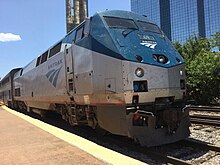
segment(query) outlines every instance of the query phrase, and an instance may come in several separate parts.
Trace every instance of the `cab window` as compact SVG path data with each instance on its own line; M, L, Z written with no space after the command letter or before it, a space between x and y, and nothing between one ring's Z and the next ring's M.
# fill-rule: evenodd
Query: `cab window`
M37 59L36 67L40 64L41 58L41 57L40 55Z
M138 29L137 25L135 24L134 20L130 19L119 18L115 17L104 17L105 20L109 28L113 28L124 29Z
M75 40L76 42L82 39L84 36L83 29L84 31L84 25L82 26L78 29L77 28L76 35L76 39Z
M157 33L162 34L162 33L159 27L156 25L152 23L142 21L138 21L138 22L144 31L149 32L153 32Z

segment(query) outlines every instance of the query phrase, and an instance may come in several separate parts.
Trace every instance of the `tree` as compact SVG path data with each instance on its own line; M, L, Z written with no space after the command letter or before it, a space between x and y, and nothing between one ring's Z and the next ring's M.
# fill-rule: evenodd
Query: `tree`
M178 42L177 41L173 43L174 46L182 56L186 59L193 60L195 57L196 56L204 52L211 51L211 45L209 39L198 37L195 35L191 37L182 45Z
M198 37L194 36L186 41L186 43L182 45L180 43L176 42L175 41L174 45L180 53L185 58L186 68L187 84L187 88L188 98L196 100L199 104L208 105L206 104L216 103L220 97L220 53L212 52L211 49L212 49L211 40Z
M193 37L189 38L183 46L183 51L184 53L187 57L187 59L193 60L196 56L205 52L210 51L211 51L211 46L209 40L205 38L198 37L194 35Z
M215 104L219 100L220 94L220 63L218 59L219 57L220 56L215 53L211 52L206 52L204 53L199 55L195 57L196 58L189 63L188 63L186 68L187 76L187 88L188 94L190 98L195 100L200 104L206 105L211 104Z
M220 31L218 32L217 32L213 35L213 39L211 39L212 47L218 47L219 52L220 50Z

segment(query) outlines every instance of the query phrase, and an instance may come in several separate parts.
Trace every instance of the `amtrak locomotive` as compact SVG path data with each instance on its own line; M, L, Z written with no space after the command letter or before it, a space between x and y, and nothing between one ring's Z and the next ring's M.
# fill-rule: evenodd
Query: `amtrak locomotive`
M43 115L48 111L55 111L61 114L63 119L67 121L72 125L87 125L95 129L130 137L142 145L151 146L174 142L185 138L189 136L189 113L184 103L185 87L185 79L184 60L157 25L148 20L145 16L138 15L134 13L125 11L105 11L88 18L64 37L63 39L36 58L25 67L12 70L1 82L0 93L0 99L10 106L35 112Z

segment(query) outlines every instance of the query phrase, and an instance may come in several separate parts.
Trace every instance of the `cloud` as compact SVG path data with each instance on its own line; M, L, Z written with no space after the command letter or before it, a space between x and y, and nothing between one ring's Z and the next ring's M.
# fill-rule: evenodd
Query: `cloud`
M17 41L21 40L21 39L20 35L18 35L10 33L0 33L0 42L4 42Z

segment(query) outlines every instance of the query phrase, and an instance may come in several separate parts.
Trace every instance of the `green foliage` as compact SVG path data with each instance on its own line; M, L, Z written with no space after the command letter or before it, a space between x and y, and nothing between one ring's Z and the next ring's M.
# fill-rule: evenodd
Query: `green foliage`
M203 105L214 104L220 99L220 53L218 52L212 52L211 50L213 41L209 39L198 38L194 36L195 37L188 39L184 45L182 45L179 43L175 42L174 45L176 48L182 55L185 59L186 66L187 86L187 93L189 98L194 100L198 103Z
M186 67L187 77L187 85L188 95L189 95L191 99L195 99L199 104L207 105L212 103L215 104L218 100L220 96L220 63L219 63L217 54L210 52L206 52L204 53L199 55L195 57L195 59L189 62L188 60Z
M211 45L209 39L198 37L194 35L194 36L188 39L184 45L182 45L178 42L176 42L173 44L175 47L184 58L187 59L193 60L196 56L204 52L211 51Z
M218 47L219 52L220 50L220 31L218 32L217 32L213 35L213 39L211 39L212 48L213 47Z

